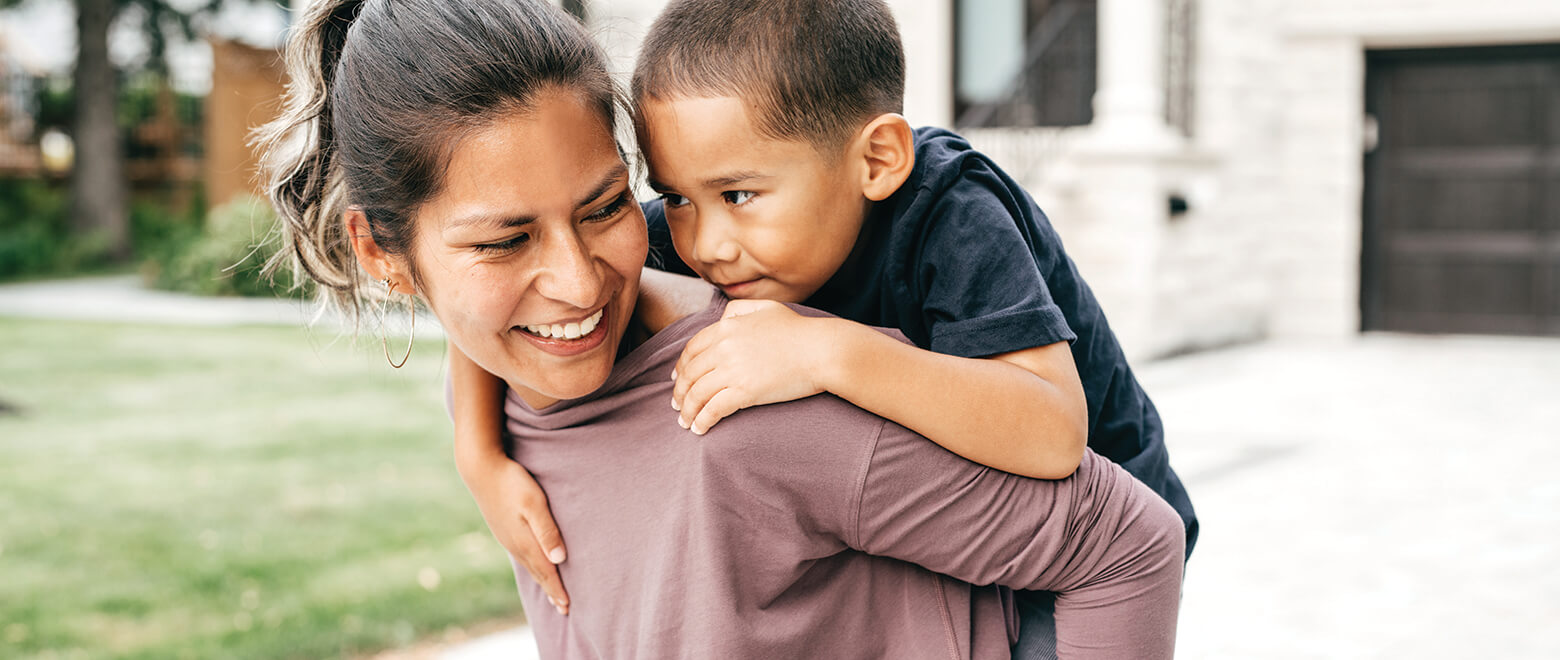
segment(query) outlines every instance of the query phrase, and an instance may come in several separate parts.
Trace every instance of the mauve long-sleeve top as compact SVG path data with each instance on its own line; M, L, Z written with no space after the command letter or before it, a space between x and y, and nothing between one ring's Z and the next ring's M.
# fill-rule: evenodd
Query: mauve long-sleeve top
M559 615L522 569L516 579L543 658L1009 658L1012 619L998 586L1057 591L1056 618L1061 657L1152 659L1172 657L1184 542L1180 520L1167 504L1117 466L1088 452L1075 475L1059 482L1024 478L972 463L891 422L829 395L742 410L699 438L679 426L671 406L672 369L687 339L719 318L724 301L676 323L620 359L607 381L595 394L534 411L511 392L505 405L514 456L544 488L569 555L559 569L571 602L569 616Z

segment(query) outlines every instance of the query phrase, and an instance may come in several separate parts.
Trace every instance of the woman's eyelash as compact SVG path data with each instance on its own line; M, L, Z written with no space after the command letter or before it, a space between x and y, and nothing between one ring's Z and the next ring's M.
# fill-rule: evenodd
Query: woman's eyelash
M477 250L486 253L503 253L513 251L530 240L530 234L523 233L506 240L472 246ZM595 222L607 220L616 215L623 209L629 198L626 193L605 207L585 217L582 221L589 222Z
M620 196L607 206L585 217L585 221L598 221L607 219L615 215L624 207L628 200L628 195L626 193Z
M529 234L520 234L512 238L498 242L485 244L481 244L474 246L479 252L500 253L512 251L528 241L530 237Z

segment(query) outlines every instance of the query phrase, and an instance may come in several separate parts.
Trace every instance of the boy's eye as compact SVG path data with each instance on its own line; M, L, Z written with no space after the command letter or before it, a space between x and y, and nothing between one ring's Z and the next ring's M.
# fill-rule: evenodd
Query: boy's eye
M525 243L529 241L529 234L523 233L506 240L492 243L475 245L474 248L480 252L486 253L499 254L510 252L518 248Z
M672 193L664 193L660 196L663 201L664 205L668 207L680 207L688 203L688 200L683 196Z
M749 191L727 191L722 193L723 198L730 204L735 205L741 205L752 199L756 194Z

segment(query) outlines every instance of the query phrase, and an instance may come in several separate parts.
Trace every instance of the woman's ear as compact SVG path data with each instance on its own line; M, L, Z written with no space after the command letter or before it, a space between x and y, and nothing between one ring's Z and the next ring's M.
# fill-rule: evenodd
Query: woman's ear
M868 122L858 135L858 142L861 147L860 154L865 164L863 186L864 196L873 201L882 201L898 190L908 178L914 165L915 156L913 131L904 116L893 113L885 113Z
M343 222L352 248L360 265L373 279L382 281L388 279L393 287L405 293L410 293L415 290L406 269L404 260L386 252L378 246L372 234L366 213L360 207L350 207L343 215Z

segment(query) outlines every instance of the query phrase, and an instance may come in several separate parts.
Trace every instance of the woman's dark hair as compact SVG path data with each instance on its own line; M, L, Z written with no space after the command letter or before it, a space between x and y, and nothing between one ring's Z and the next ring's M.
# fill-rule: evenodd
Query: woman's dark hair
M609 75L602 52L577 20L543 0L314 0L292 30L284 53L290 78L282 116L256 132L262 155L261 176L278 214L286 247L267 268L289 268L317 283L322 300L357 318L360 299L374 296L352 252L341 217L350 206L363 209L376 243L387 252L404 257L416 269L410 258L416 209L439 191L451 152L465 135L502 117L529 111L539 91L559 87L575 90L597 110L613 135L622 98Z

